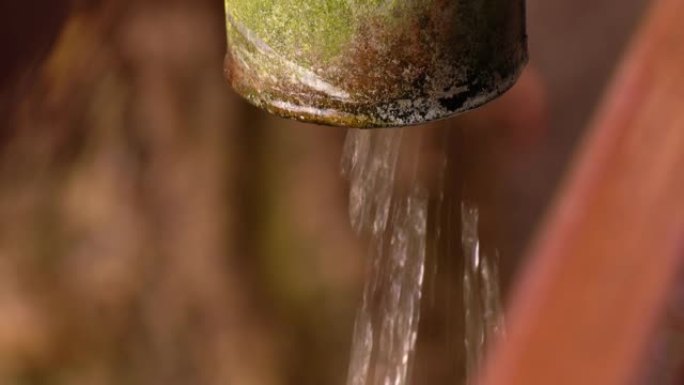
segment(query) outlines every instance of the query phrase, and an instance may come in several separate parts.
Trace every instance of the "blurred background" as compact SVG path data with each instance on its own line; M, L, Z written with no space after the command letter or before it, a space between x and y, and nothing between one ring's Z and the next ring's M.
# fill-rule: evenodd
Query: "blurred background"
M347 214L347 186L339 171L345 130L281 120L250 107L230 90L223 78L222 62L225 49L223 5L217 0L0 1L2 56L0 63L0 343L0 385L215 384L268 385L342 384L345 380L354 315L364 278L365 243L351 231ZM462 160L468 167L501 252L506 292L540 220L569 164L569 160L626 45L648 5L645 0L528 0L531 65L517 86L503 98L475 112L441 124L466 130L471 146ZM660 382L676 371L671 346L677 338L667 337L654 348Z

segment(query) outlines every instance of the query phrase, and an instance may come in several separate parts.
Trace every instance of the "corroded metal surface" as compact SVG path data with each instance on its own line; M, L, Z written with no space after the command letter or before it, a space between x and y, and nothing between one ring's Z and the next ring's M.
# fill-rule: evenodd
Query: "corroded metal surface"
M382 127L412 125L443 118L481 105L506 91L516 80L527 59L524 8L524 0L225 0L229 48L225 63L227 77L236 91L254 104L276 114L305 121L334 125L362 127Z

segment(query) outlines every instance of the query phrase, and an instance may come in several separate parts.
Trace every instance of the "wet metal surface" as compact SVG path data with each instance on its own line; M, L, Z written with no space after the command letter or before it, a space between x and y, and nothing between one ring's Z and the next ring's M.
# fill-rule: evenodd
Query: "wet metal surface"
M227 78L236 91L255 105L282 116L321 124L361 127L387 127L417 124L446 117L479 106L501 94L513 85L527 59L524 6L521 0L225 0L229 49L225 64Z

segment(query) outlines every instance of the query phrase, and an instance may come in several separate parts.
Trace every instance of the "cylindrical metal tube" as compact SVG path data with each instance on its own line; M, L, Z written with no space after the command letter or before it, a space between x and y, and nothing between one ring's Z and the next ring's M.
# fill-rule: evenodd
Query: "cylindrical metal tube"
M225 64L227 77L236 91L255 105L282 116L321 124L361 127L386 127L412 125L443 118L479 106L501 94L513 85L527 60L524 0L225 0L229 48Z

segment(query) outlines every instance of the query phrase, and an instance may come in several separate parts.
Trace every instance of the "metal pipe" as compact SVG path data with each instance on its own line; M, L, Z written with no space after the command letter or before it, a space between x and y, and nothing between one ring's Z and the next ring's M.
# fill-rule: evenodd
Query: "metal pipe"
M225 66L227 78L235 90L253 104L281 116L315 123L362 128L413 125L444 118L479 106L500 95L514 84L527 60L524 0L225 0L228 46Z

